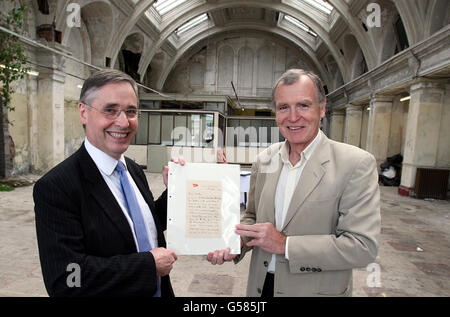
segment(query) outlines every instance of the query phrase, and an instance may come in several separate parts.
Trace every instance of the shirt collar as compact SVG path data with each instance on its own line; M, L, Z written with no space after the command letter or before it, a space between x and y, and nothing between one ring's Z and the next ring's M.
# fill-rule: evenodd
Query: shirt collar
M101 172L109 176L113 173L119 161L105 153L90 143L86 136L85 141L85 147L87 151ZM120 158L120 161L122 161L126 170L127 168L125 160L123 153Z
M319 142L321 138L321 131L320 129L316 136L313 140L301 153L301 155L302 159L295 165L296 167L300 165L301 161L304 159L308 160L311 156L314 150ZM289 154L290 148L289 143L286 139L284 143L280 148L279 152L281 159L284 164L291 164L289 158Z

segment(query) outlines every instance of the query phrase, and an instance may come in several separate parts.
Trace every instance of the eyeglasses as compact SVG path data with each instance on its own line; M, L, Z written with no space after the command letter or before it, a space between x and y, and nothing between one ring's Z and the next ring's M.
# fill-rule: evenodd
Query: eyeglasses
M84 103L89 108L93 109L102 114L107 118L111 120L117 119L120 116L121 112L124 112L127 118L130 119L134 119L138 116L139 112L140 111L136 108L132 108L124 110L115 108L107 108L100 110L88 104Z

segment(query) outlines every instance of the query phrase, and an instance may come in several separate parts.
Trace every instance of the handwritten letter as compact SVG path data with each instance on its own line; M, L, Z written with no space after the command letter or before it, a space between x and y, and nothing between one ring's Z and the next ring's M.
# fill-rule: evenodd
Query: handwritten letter
M221 238L222 234L221 222L222 190L222 185L221 181L198 180L187 180L186 189L186 221L185 236L191 238Z

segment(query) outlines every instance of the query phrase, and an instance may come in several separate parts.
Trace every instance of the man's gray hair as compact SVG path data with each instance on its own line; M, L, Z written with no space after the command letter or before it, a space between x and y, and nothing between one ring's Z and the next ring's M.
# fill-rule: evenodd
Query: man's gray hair
M135 80L128 75L118 70L112 69L104 69L98 71L93 74L85 81L81 90L79 102L89 104L90 99L94 93L104 86L110 83L126 82L130 83L136 95L137 100L139 103L138 92L138 88Z
M280 85L291 85L295 83L299 80L301 76L308 76L313 82L316 88L317 98L319 105L325 100L326 96L324 88L321 80L319 76L312 72L301 69L290 69L285 72L278 80L275 84L272 90L272 106L275 110L275 92L276 88Z

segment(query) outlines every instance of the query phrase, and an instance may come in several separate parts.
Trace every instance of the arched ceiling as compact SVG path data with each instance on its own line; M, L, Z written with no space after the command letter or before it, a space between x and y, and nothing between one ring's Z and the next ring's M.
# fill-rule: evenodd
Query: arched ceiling
M146 25L146 37L138 70L139 76L143 80L154 57L162 50L166 52L171 62L160 76L158 82L159 87L180 57L198 42L230 30L256 30L277 37L281 37L295 45L310 57L324 79L337 74L327 74L327 63L333 63L344 83L352 80L352 66L349 62L348 57L344 58L344 50L341 41L343 34L351 34L355 40L352 46L358 52L370 71L378 65L378 45L367 33L363 20L370 0L202 0L127 0L123 1L113 0L86 0L83 5L95 2L108 2L121 7L127 18L113 28L117 30L104 49L105 56L111 58L113 66L120 50L127 37ZM400 13L412 18L417 10L407 8L405 0L398 0ZM181 32L186 25L198 17L203 17L199 23ZM410 24L406 23L407 32L412 34ZM65 0L58 3L66 3L70 0ZM382 2L391 0L378 0Z
M336 84L342 85L355 79L355 74L359 74L360 70L355 71L355 62L351 58L357 56L358 62L366 72L374 69L383 61L394 55L393 50L399 51L422 40L445 25L446 19L445 11L448 7L448 0L428 0L427 4L418 0L228 0L80 0L82 25L91 38L93 54L92 63L99 67L107 65L115 65L121 49L127 38L133 34L139 33L143 35L142 52L137 71L142 82L147 76L155 57L162 52L172 65L195 45L209 37L218 36L224 32L254 30L265 33L275 38L280 37L296 46L309 57L323 78L330 77L338 78ZM63 32L62 44L66 46L70 33L70 27L66 22L69 12L66 7L73 2L69 0L46 0L55 11L56 29ZM382 27L367 27L370 12L369 7L376 3L381 9ZM106 20L111 22L99 33L94 30L102 28L96 22ZM151 85L155 85L165 78L164 74L152 74L152 78L158 78L157 83L152 80ZM400 35L406 33L406 37L392 36L394 27ZM199 23L195 23L190 27L185 27L195 19L201 19ZM353 39L349 43L347 35L351 35ZM172 69L164 69L165 74Z
M208 14L209 20L208 27L212 29L225 28L231 24L241 23L244 21L248 24L260 25L262 24L266 25L266 31L270 33L277 33L279 29L283 29L303 41L299 48L305 51L315 51L319 42L322 41L326 44L337 64L343 76L344 80L349 80L343 58L334 42L330 39L329 32L330 26L328 22L329 16L323 12L306 2L311 0L300 0L287 2L283 1L272 1L250 0L243 2L239 0L208 0L204 1L194 0L188 2L184 2L166 14L171 14L170 19L165 21L163 16L160 26L160 37L151 47L149 51L144 53L139 66L139 72L142 77L155 54L168 39L175 33L178 28L182 26L187 22L204 13ZM318 39L295 26L287 27L285 22L280 18L280 14L294 17L310 27L318 35ZM186 34L183 39L182 35L179 40L181 42L190 40ZM314 38L309 42L302 40L304 37ZM196 27L201 29L201 24ZM189 4L188 8L185 4Z
M321 76L324 80L330 80L329 75L314 53L302 40L291 33L281 28L276 28L272 30L268 30L267 26L262 23L258 24L253 23L251 24L243 22L239 23L234 22L229 24L224 27L214 27L198 32L188 40L183 42L176 54L174 58L173 57L160 77L158 82L155 87L161 90L169 74L178 60L191 48L209 37L214 37L219 36L224 33L228 34L232 33L236 34L240 32L248 32L257 31L269 33L274 36L278 36L288 41L298 47L303 47L303 51L311 60L316 68L318 69Z
M148 49L143 52L138 71L142 78L156 53L168 42L175 48L177 58L180 51L188 51L190 42L194 46L198 34L213 34L220 33L221 29L234 29L239 25L247 29L256 29L279 35L290 41L294 40L302 50L306 52L313 60L317 62L318 56L313 56L320 46L324 45L335 61L345 82L350 80L345 61L336 44L330 37L330 31L332 23L339 19L343 19L347 26L354 34L365 56L369 69L375 66L374 50L370 42L364 36L363 31L356 19L350 12L348 1L340 0L250 0L158 0L130 0L134 6L134 10L125 24L106 50L108 56L113 56L113 63L122 44L135 25L142 18L148 19L159 33L151 45L147 45ZM188 32L178 35L177 30L193 19L206 13L207 20L195 26ZM308 31L289 21L290 16L305 25Z

